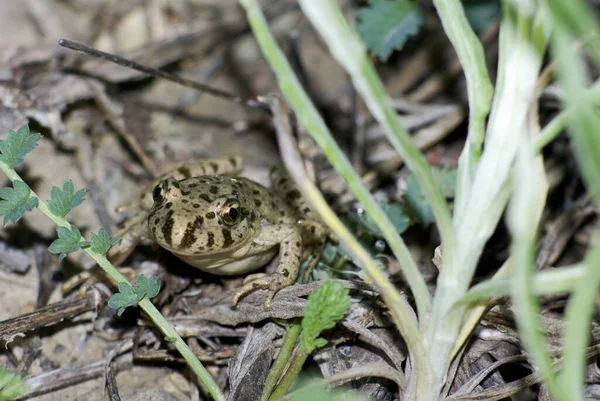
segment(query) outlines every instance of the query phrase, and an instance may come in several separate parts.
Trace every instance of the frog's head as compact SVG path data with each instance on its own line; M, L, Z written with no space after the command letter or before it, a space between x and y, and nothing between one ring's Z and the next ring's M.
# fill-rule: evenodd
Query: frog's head
M196 255L200 257L232 253L251 242L256 231L260 229L259 219L251 208L233 194L221 195L214 188L219 187L218 176L206 176L179 181L169 178L159 183L151 192L154 202L148 217L149 232L152 239L164 248L180 256L192 257Z

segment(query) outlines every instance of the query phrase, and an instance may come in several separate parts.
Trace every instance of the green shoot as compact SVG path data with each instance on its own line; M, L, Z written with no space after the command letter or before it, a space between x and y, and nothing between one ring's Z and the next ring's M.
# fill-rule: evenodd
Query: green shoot
M120 316L128 306L132 306L138 303L145 297L152 298L158 294L160 289L160 285L158 281L158 277L154 276L149 280L142 274L137 277L136 284L132 286L128 283L119 283L119 292L112 295L108 303L109 307L118 310L117 314Z
M4 215L4 225L5 225L11 222L15 223L23 217L26 212L31 210L38 205L38 199L30 196L31 194L31 189L22 181L18 180L13 182L13 188L8 187L0 189L0 211L0 215Z
M75 226L71 225L70 229L63 227L58 227L57 229L58 239L54 240L48 248L51 253L55 254L59 254L59 261L62 261L68 254L79 250L89 245L89 241L81 241L82 236L79 229Z
M11 371L4 368L0 368L0 401L8 401L14 399L19 396L23 394L27 391L26 379L20 375L16 375Z
M309 295L304 311L302 322L302 331L300 336L300 340L302 352L308 355L316 349L324 346L328 342L323 338L319 338L320 332L333 328L338 320L340 320L348 310L351 301L347 290L338 281L327 281Z
M308 298L304 311L301 325L302 329L300 336L300 347L290 364L288 369L271 395L268 401L273 401L282 397L289 388L300 372L307 358L317 348L322 347L328 343L324 338L319 337L322 331L330 329L334 327L337 321L341 319L346 313L350 305L351 301L347 290L337 281L330 280L325 282L311 293Z
M51 191L51 200L48 201L48 206L51 212L58 216L62 217L66 216L69 212L83 202L86 193L86 189L81 189L75 193L73 184L71 179L63 184L63 189L61 190L54 185Z

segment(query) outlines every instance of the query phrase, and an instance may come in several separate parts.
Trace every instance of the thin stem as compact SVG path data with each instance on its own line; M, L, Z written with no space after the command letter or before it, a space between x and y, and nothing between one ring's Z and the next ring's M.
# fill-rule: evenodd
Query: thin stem
M215 401L224 401L225 398L219 387L208 372L173 327L156 308L149 299L145 298L138 305L143 309L165 336L175 347L180 353L208 391ZM104 270L107 275L117 283L128 283L128 281L108 260L104 255L95 252L90 248L84 248L83 251L95 261ZM54 222L58 226L64 227L70 229L71 225L66 218L60 217L53 214L45 203L32 189L29 198L38 198L38 209ZM5 163L0 161L0 168L13 183L16 180L23 181L17 173ZM82 236L79 241L85 240Z
M456 52L465 75L468 95L469 113L469 121L467 139L459 160L457 176L457 185L455 199L455 209L459 214L464 212L465 204L471 190L471 186L476 166L480 156L485 132L485 121L490 109L493 91L493 87L490 80L486 65L485 54L481 43L472 29L467 19L461 2L457 0L433 0L445 31Z
M299 319L286 328L286 334L283 343L275 360L271 367L265 383L261 397L261 401L267 401L280 378L286 366L287 366L295 345L302 329L301 322Z
M431 298L424 281L408 249L395 228L379 205L362 182L350 163L336 143L324 122L301 85L273 37L256 0L239 0L246 10L250 25L265 57L276 74L279 86L288 101L292 106L297 116L309 133L319 145L331 163L348 184L350 189L372 217L381 230L402 267L416 302L419 316L427 317L431 304ZM390 283L389 288L393 288Z

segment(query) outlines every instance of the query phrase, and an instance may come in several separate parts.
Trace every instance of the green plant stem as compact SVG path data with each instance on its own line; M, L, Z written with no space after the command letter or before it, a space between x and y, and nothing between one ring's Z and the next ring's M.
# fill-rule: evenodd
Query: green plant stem
M295 345L302 329L301 322L300 320L296 320L286 328L286 334L282 345L265 381L265 383L261 397L261 401L267 401L280 378L284 370L288 363L293 351Z
M302 347L298 346L296 354L294 356L289 368L273 392L268 401L275 401L284 396L288 389L289 389L300 372L309 355L302 352Z
M217 401L224 401L225 397L216 383L210 374L204 367L173 327L146 297L138 304L152 320L161 331L173 344L183 357L214 399ZM128 283L128 281L108 260L104 255L96 253L89 248L84 248L83 251L89 256L104 270L107 275L117 283ZM70 229L71 225L66 218L56 216L49 209L46 203L35 192L31 190L29 198L38 198L38 209L54 222L58 226L64 227ZM14 169L10 168L6 163L0 161L0 168L13 183L16 180L23 181ZM85 240L82 236L80 242Z
M600 140L598 136L600 122L595 105L584 99L581 95L589 85L589 74L585 59L577 53L573 45L580 27L574 26L568 18L584 11L587 7L580 1L573 1L573 15L566 15L554 8L564 2L559 1L548 8L551 13L554 32L552 39L552 49L556 64L556 68L564 94L565 109L570 110L567 116L567 120L577 161L584 181L597 207L600 206L600 167L598 163L600 152ZM583 399L586 368L586 349L589 343L589 336L594 308L600 286L600 271L598 267L600 260L600 234L597 229L585 259L587 267L584 277L580 281L568 304L565 314L566 323L563 353L564 361L564 368L560 376L563 391L572 399ZM589 21L591 15L581 15L582 22ZM596 57L596 67L600 66L600 52ZM597 26L589 28L597 29Z
M493 89L486 66L485 54L481 43L472 29L467 19L461 2L457 0L433 0L445 31L455 50L465 75L468 95L469 119L467 139L459 160L457 176L457 182L455 198L455 213L464 213L465 204L471 190L471 186L477 163L479 159L484 138L486 118L489 112L493 93Z
M273 111L275 124L282 160L284 160L290 174L300 189L304 197L345 247L357 264L362 267L369 277L378 287L385 303L389 308L392 319L397 327L408 347L412 361L413 370L418 374L420 382L431 382L431 368L425 348L409 305L380 270L371 256L358 241L355 237L335 214L316 186L311 181L305 172L303 162L296 148L293 136L292 136L287 115L279 110L275 101L271 99L270 104Z
M409 134L400 123L383 84L370 60L364 44L348 23L337 1L324 1L298 0L303 11L328 45L330 51L350 76L355 87L362 97L373 116L383 128L390 143L401 156L408 167L417 179L425 196L431 205L442 242L442 252L445 259L452 260L453 236L451 218L447 203L442 195L433 178L430 168L422 154L413 143ZM422 310L418 308L422 327L426 325L427 315L422 314Z
M272 35L257 0L240 0L240 4L246 9L247 17L254 34L265 57L276 75L279 87L301 122L311 136L323 151L330 162L347 183L351 191L362 204L380 229L402 267L416 302L419 316L427 316L431 305L431 297L421 274L406 245L385 213L365 186L356 172L333 138L329 130L294 73L292 69Z
M544 127L539 136L534 138L533 145L535 152L539 152L559 135L566 127L568 120L570 120L576 112L575 106L567 104L567 108L558 114ZM597 105L600 101L600 80L596 80L590 88L584 90L584 93L582 97L584 102L589 102L592 104Z
M541 271L532 276L532 293L537 296L568 293L578 288L578 283L584 276L586 269L586 264L582 263L566 267L553 268ZM512 282L510 278L498 278L484 281L472 287L458 302L467 304L483 300L508 296L511 294L511 290Z
M538 226L532 210L536 210L536 198L540 187L538 182L540 174L536 174L539 170L535 164L532 152L528 146L528 142L524 141L519 152L515 172L520 178L514 182L515 188L508 212L507 220L512 238L511 253L515 266L511 281L511 290L520 336L544 382L547 386L553 399L564 401L572 399L561 388L552 367L552 359L547 350L546 341L540 319L540 306L533 292L533 282L536 236Z

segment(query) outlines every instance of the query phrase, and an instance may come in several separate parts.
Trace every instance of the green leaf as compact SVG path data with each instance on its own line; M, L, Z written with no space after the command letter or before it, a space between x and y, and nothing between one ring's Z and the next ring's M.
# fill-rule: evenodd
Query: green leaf
M342 284L336 281L331 280L325 282L311 293L308 298L304 311L304 316L302 320L302 331L300 337L301 346L304 353L308 355L316 348L324 346L327 342L324 338L317 338L321 332L334 327L336 321L341 319L347 311L350 305L351 300L348 294L348 289L344 288Z
M108 232L104 228L100 228L98 234L92 233L91 236L91 250L95 252L100 254L105 255L111 247L121 240L120 236L110 238Z
M118 289L119 287L119 292L112 295L108 303L109 307L114 309L118 309L117 315L119 316L122 314L126 308L126 307L134 305L139 301L138 296L133 289L133 287L128 283L120 283Z
M82 236L79 230L76 226L71 225L70 229L63 227L58 227L57 229L58 239L54 240L48 248L51 253L59 254L59 261L61 261L69 254L89 245L89 241L81 240Z
M405 43L409 35L414 35L425 21L416 3L408 0L372 0L369 7L362 7L358 12L359 23L357 25L357 30L360 35L371 52L377 55L382 62L386 62L389 57L395 49L399 51Z
M83 202L86 192L85 188L74 193L74 187L72 181L70 180L63 184L63 189L61 190L54 185L51 191L51 200L48 201L48 207L53 214L59 217L64 217L70 211Z
M31 210L38 205L38 200L35 196L30 198L31 190L27 184L19 180L13 182L13 188L7 187L0 189L0 210L0 215L4 215L4 226L10 222L16 223L19 219L23 217L26 212Z
M466 16L471 26L475 32L480 33L487 29L494 20L500 16L500 3L496 0L468 0L463 3Z
M118 309L117 314L120 316L127 307L135 305L145 297L152 298L158 294L160 287L157 276L148 279L142 274L136 279L136 283L133 287L128 283L119 283L119 292L112 295L108 302L109 308Z
M403 206L403 205L398 202L388 203L383 200L380 204L382 209L394 226L399 234L403 233L410 226L410 218ZM359 225L360 230L374 237L380 238L384 237L378 226L369 214L360 209L356 216L356 220Z
M7 401L12 400L17 397L23 394L27 391L26 380L23 376L14 374L13 372L9 370L4 368L0 368L0 401Z
M8 165L13 169L22 163L25 155L35 148L42 135L36 134L31 134L28 125L25 125L14 131L10 129L7 140L0 140L0 160Z
M406 191L404 195L404 199L409 212L416 221L423 225L427 225L432 224L435 220L433 211L420 186L414 174L410 173L406 180ZM432 172L435 184L436 184L445 198L450 198L454 196L457 175L456 174L456 169L451 169L447 168L439 169L433 168Z

